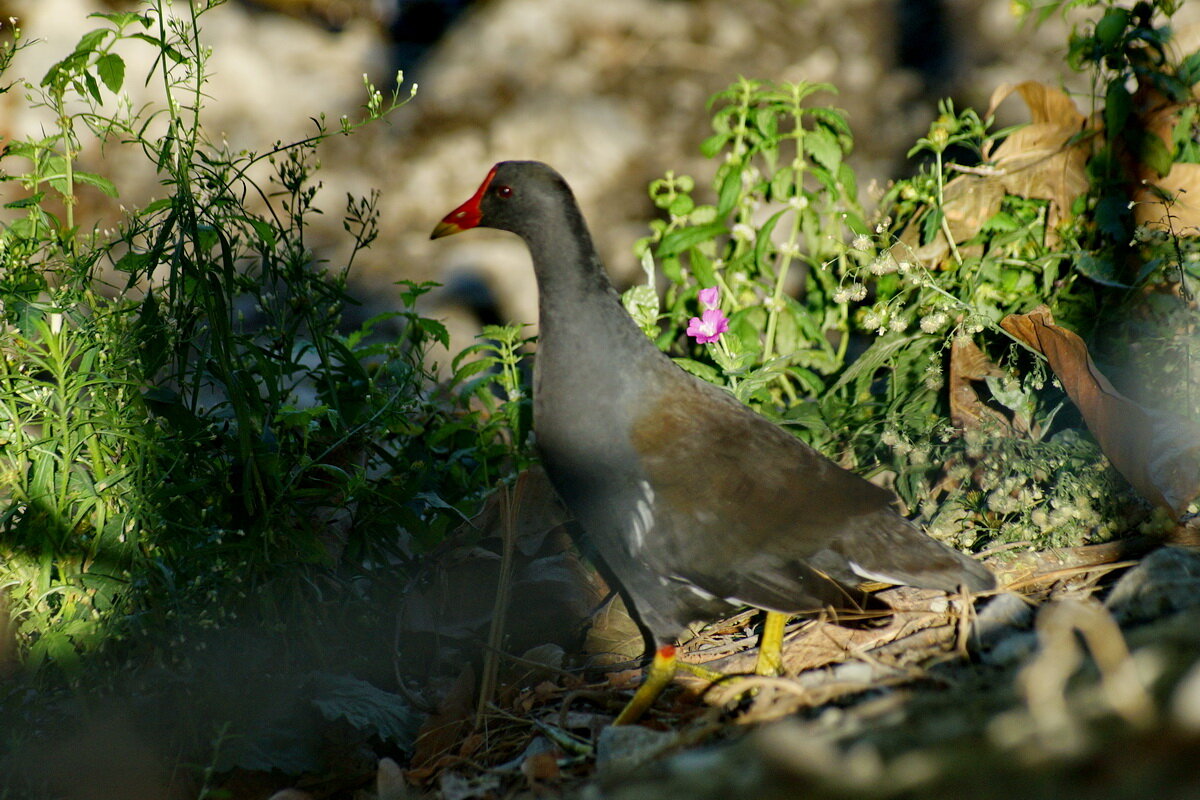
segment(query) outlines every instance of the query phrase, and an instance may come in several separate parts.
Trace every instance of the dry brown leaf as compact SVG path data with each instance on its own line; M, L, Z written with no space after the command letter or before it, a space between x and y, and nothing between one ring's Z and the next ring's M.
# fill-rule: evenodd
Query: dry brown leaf
M1003 371L991 361L975 343L969 339L957 337L952 341L948 383L951 421L959 429L999 428L1006 431L1010 428L1008 421L1001 413L985 405L980 399L971 382L1004 375Z
M1047 220L1047 241L1053 246L1055 239L1054 228L1078 196L1089 188L1085 165L1093 147L1090 138L1077 136L1085 129L1087 118L1078 111L1070 97L1055 88L1033 81L1001 85L993 94L988 112L990 117L998 105L1015 92L1019 94L1030 111L1031 123L1013 132L994 151L984 149L984 159L992 163L986 172L958 176L945 185L942 207L949 230L957 244L968 240L997 212L1005 194L1050 201L1050 209ZM941 264L950 253L944 235L918 248L920 226L910 223L900 236L906 257L914 257L931 267Z
M1059 90L1034 81L1027 81L1016 85L1007 84L997 88L993 95L988 114L992 114L998 105L1015 91L1020 94L1031 114L1031 123L1009 135L992 153L984 153L999 172L998 181L1007 193L1024 197L1049 200L1052 204L1046 226L1050 231L1078 196L1089 188L1085 165L1091 152L1091 143L1085 138L1075 139L1084 129L1086 119L1076 108L1071 98Z
M993 116L999 105L1015 91L1020 94L1030 112L1031 122L1036 124L1049 123L1061 126L1079 128L1086 118L1079 112L1071 98L1059 90L1036 81L1026 81L1016 84L1007 83L999 86L993 91L986 117Z
M1133 211L1137 224L1164 230L1172 230L1177 234L1188 236L1200 235L1200 164L1176 163L1168 174L1155 182L1154 186L1142 186L1134 196L1135 204Z
M416 742L415 750L408 773L408 779L415 783L424 782L443 766L449 756L451 761L456 760L454 755L460 747L474 714L475 676L473 667L468 663L440 703L437 712L430 716L421 727Z
M1150 502L1170 509L1177 518L1200 493L1200 431L1187 421L1165 413L1143 407L1118 392L1092 362L1086 345L1079 336L1055 324L1048 308L1042 306L1025 315L1010 315L1001 321L1002 327L1015 337L1045 355L1063 387L1082 414L1089 428L1113 466Z
M544 783L557 781L561 776L557 760L562 756L561 751L554 749L536 753L527 757L522 761L520 769L531 788L535 788Z

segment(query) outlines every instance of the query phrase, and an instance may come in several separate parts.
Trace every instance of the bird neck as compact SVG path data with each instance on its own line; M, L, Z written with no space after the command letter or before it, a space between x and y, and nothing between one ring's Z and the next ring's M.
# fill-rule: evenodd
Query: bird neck
M564 217L526 233L525 238L532 256L539 292L540 351L545 357L547 344L568 359L584 358L588 361L617 363L643 351L659 352L637 326L624 308L599 259L584 221L576 208L572 206L564 209ZM598 362L586 365L595 369Z

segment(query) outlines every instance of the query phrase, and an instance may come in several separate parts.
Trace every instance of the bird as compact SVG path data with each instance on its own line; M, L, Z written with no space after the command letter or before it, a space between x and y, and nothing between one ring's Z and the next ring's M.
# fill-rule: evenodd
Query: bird
M843 467L738 401L728 391L684 371L642 331L625 309L600 260L583 215L566 180L550 166L537 161L505 161L494 165L472 197L445 216L430 235L434 239L479 227L508 231L523 239L531 255L538 292L539 337L534 362L533 421L535 448L554 489L582 528L582 550L595 554L615 579L655 653L646 683L665 685L673 674L676 640L693 622L715 620L747 605L766 611L778 652L786 617L846 606L859 584L872 582L977 593L995 588L995 578L983 564L928 536L895 510L893 494ZM643 710L626 708L617 722L631 721ZM759 653L767 651L767 633L763 633Z

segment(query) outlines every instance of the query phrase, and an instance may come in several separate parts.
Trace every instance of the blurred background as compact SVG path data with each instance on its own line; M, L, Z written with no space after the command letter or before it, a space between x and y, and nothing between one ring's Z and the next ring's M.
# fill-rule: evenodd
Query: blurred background
M363 319L396 306L398 279L437 280L445 287L429 296L425 312L444 319L452 331L452 353L469 344L481 321L534 322L536 298L524 248L515 238L491 232L431 243L427 234L439 219L471 194L494 161L517 158L545 160L565 175L577 194L610 272L622 284L639 273L630 247L656 213L644 192L648 182L669 170L693 175L704 186L716 168L699 154L699 144L709 133L706 99L738 78L834 83L856 136L854 160L867 205L888 180L913 170L904 153L936 116L936 102L945 96L983 111L995 86L1030 79L1078 90L1083 77L1065 70L1063 57L1072 20L1055 16L1039 27L1018 17L1007 0L381 0L231 0L206 17L206 39L213 49L206 117L210 135L221 134L233 147L261 151L312 132L311 117L354 115L364 101L363 75L385 89L402 69L405 82L421 84L413 102L385 124L322 146L319 205L325 212L308 234L316 255L337 264L347 245L340 218L346 195L382 190L383 231L371 250L357 258L351 279ZM16 18L27 36L47 43L22 52L14 72L35 82L97 22L86 15L132 6L122 0L0 0L0 19ZM120 146L84 154L83 163L103 161L130 208L153 196L158 182L141 157L124 162ZM0 137L19 137L35 131L45 122L12 91L0 97ZM113 225L121 213L101 193L92 191L77 214L84 227ZM1002 106L1002 124L1024 121L1019 102ZM149 72L130 52L130 77ZM1187 7L1175 20L1186 24ZM136 94L140 80L126 82Z

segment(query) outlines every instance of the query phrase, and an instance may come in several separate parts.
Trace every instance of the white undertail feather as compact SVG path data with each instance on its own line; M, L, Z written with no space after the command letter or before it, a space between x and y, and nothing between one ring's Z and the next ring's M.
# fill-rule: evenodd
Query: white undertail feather
M634 508L634 513L631 523L632 537L635 550L640 551L644 546L646 535L653 526L653 506L655 495L653 490L648 482L643 480L638 483L639 495Z
M865 568L853 560L849 560L849 565L851 569L855 574L864 579L874 581L895 585L906 585L907 581Z

